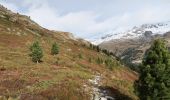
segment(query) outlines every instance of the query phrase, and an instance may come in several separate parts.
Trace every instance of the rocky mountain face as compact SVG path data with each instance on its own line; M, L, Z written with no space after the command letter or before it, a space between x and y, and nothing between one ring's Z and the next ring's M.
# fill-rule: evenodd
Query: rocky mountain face
M89 41L93 42L92 43L97 45L103 42L106 42L111 40L120 39L128 39L141 38L141 37L149 32L153 32L151 33L152 35L163 34L169 31L170 31L170 23L169 21L167 22L158 23L152 24L143 24L143 25L136 27L138 26L133 27L132 29L126 30L121 30L121 32L116 30L117 31L113 31L106 33L104 33L103 36L98 35L100 36L97 37L96 35L95 39Z
M104 38L100 38L104 40L98 45L102 48L107 49L110 51L111 51L124 62L127 64L137 65L141 63L143 57L145 52L150 46L153 40L157 38L163 38L168 41L170 40L170 32L169 34L170 28L170 22L163 22L165 23L148 24L142 25L138 27L135 27L130 30L126 32L120 33L114 34L116 33L112 33L112 35L106 35L106 37ZM116 35L119 35L119 37L114 36Z

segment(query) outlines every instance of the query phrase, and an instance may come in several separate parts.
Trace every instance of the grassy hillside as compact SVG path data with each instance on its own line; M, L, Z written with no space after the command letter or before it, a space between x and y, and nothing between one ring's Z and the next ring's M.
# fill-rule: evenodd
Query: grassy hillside
M0 7L0 98L6 98L26 100L64 100L90 100L93 94L92 85L89 80L94 78L97 75L101 77L100 84L100 88L106 88L111 89L112 93L119 99L123 98L136 99L136 97L133 92L133 83L137 78L137 74L125 67L120 64L116 59L112 58L113 65L112 70L104 63L98 63L98 59L105 61L111 58L101 52L98 52L89 48L89 43L85 41L72 38L68 32L62 32L50 31L41 27L37 24L35 22L31 21L29 17L13 13L2 7ZM43 49L44 56L41 63L37 64L31 61L29 48L34 41L38 41ZM58 55L54 56L50 55L51 47L54 42L59 43L60 51Z

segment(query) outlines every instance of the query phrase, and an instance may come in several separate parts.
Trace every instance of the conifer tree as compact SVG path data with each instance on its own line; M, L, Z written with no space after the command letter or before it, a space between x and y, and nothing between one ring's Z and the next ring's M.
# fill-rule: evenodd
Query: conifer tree
M43 57L43 52L41 47L40 46L38 41L34 42L30 48L31 53L30 56L32 57L32 61L35 62L39 63L40 62L42 57Z
M100 47L98 46L96 46L97 52L100 52Z
M59 52L59 47L56 42L52 45L51 52L52 55L57 55Z
M139 95L140 100L170 100L170 55L165 43L165 41L160 39L156 39L150 49L149 48L148 53L147 51L143 60L142 66L140 68L140 75L139 79L136 83L135 85L136 85L137 94Z

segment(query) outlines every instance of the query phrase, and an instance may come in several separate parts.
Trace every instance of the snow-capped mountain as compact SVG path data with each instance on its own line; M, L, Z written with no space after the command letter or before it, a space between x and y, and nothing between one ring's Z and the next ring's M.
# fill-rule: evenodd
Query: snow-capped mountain
M144 35L144 33L148 31L152 33L152 35L161 34L163 34L170 31L170 21L166 22L159 23L149 24L144 24L140 26L136 27L138 26L136 26L129 30L121 31L123 32L113 31L109 32L104 34L104 35L94 39L89 40L92 42L92 43L97 45L103 42L108 41L115 39L130 39L137 38L143 35Z

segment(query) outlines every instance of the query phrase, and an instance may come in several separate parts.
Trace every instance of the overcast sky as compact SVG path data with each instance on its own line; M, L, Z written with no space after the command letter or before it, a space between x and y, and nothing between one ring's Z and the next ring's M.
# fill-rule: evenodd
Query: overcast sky
M8 8L13 11L30 16L33 20L40 24L40 25L49 29L57 30L66 31L74 33L74 35L87 38L88 37L98 34L113 30L118 30L116 29L122 30L138 25L148 23L153 23L166 21L170 21L170 0L0 0L0 3Z

